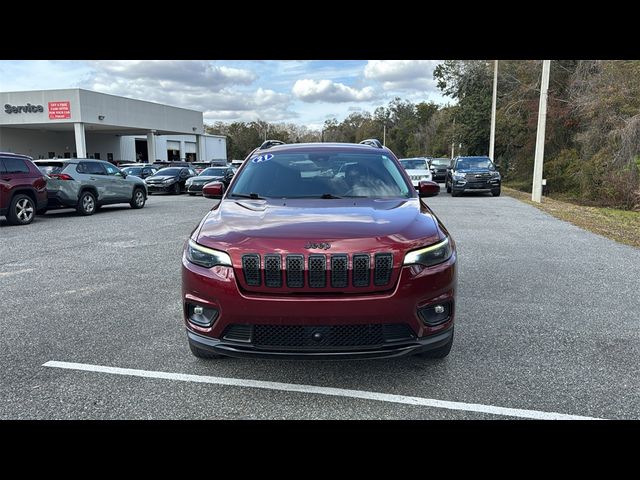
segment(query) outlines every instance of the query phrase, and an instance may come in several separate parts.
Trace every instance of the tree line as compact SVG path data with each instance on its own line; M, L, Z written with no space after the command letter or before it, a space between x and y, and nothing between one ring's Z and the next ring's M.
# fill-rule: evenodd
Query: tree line
M551 66L547 112L544 171L549 195L590 204L640 210L640 61L606 60L553 60ZM362 111L352 113L340 122L335 117L325 121L321 132L290 123L273 124L262 121L225 123L219 122L208 128L210 133L226 135L229 159L242 159L266 138L292 142L358 142L367 138L381 138L386 131L386 145L399 157L421 156L450 157L453 144L455 155L488 155L494 61L481 60L449 60L439 65L433 72L438 88L453 101L445 106L429 102L414 103L397 98L372 112ZM500 165L507 184L525 191L531 191L535 146L542 61L499 61L495 148L495 162Z

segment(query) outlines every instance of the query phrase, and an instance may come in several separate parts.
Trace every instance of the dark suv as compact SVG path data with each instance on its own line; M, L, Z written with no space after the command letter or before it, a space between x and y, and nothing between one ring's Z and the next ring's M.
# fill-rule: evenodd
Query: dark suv
M188 179L197 175L194 169L190 167L166 167L159 170L154 174L146 178L145 180L149 193L156 193L160 192L178 194L186 191L186 183Z
M10 153L0 153L0 216L6 216L8 223L15 225L25 225L32 222L36 214L46 210L47 202L47 179L32 161L31 157Z
M459 196L465 192L471 191L478 192L490 192L494 197L500 195L501 191L501 177L494 164L489 157L481 156L459 156L454 159L450 168L447 173L445 184L448 193L451 193L453 197Z
M195 357L210 358L225 356L275 358L381 358L416 353L432 358L443 358L449 353L453 341L456 281L456 247L449 233L421 198L439 194L438 184L423 180L416 189L392 152L381 145L322 143L275 145L267 142L249 155L226 190L221 182L208 183L203 190L205 197L222 198L195 228L185 245L182 260L182 306L190 348Z

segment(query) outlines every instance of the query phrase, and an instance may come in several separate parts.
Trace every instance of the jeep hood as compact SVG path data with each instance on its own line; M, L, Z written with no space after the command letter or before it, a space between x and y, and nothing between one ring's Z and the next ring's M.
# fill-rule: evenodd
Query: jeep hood
M225 199L204 218L192 238L202 245L224 250L236 258L243 253L310 253L304 246L308 243L328 242L332 246L326 253L343 253L376 251L382 248L399 252L438 242L444 236L438 221L429 209L421 205L419 198L401 199L289 199L247 200Z

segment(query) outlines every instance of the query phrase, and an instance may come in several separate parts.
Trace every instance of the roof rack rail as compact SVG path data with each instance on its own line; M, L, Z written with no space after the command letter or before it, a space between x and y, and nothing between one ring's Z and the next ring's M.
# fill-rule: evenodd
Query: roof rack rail
M381 142L379 140L375 139L366 139L361 141L360 140L359 144L369 145L373 147L379 148L383 148L383 146Z
M285 142L278 140L265 140L261 145L259 148L261 150L271 148L272 146L279 145L283 145L286 143Z

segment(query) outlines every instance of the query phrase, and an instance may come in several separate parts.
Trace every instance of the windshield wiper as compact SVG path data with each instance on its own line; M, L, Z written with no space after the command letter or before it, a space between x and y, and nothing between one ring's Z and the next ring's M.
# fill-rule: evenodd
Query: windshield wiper
M334 194L329 193L325 193L320 196L321 199L339 199L343 197L332 195Z
M260 196L256 193L251 193L247 194L243 193L234 193L229 196L233 197L247 198L252 199L265 200L266 198Z

